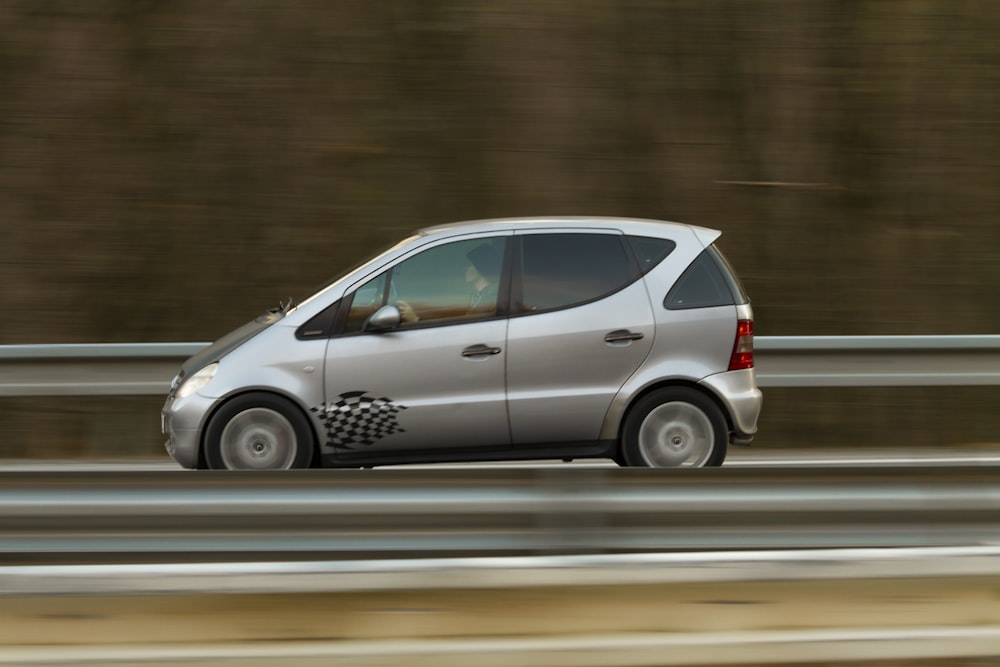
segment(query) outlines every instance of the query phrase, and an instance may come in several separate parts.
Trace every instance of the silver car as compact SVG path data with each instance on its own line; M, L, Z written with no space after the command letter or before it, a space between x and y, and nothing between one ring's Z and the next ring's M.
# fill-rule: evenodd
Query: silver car
M763 400L755 382L752 307L737 277L715 245L719 231L681 224L643 220L580 217L473 221L423 229L325 286L301 304L279 306L229 334L187 361L173 382L161 416L167 451L184 468L277 469L484 460L610 458L622 465L645 467L715 466L723 463L729 444L750 444Z

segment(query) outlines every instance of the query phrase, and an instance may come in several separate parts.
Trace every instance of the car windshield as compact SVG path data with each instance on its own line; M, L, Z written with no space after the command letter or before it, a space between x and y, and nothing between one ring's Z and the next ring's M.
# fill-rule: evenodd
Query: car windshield
M331 286L335 284L361 267L382 257L389 254L421 237L421 234L414 234L403 239L355 264L348 269L338 274L334 277L322 283L308 293L307 298L297 305L303 305L308 302Z

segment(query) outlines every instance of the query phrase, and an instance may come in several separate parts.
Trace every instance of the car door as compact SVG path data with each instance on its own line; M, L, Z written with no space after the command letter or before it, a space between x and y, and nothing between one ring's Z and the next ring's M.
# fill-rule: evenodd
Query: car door
M644 281L639 278L640 270L625 245L624 237L616 231L585 230L552 232L520 232L516 235L507 348L508 401L513 445L573 443L597 441L605 414L619 389L650 353L654 331L653 311Z
M360 285L345 299L339 332L328 344L324 373L326 402L321 416L326 427L325 445L340 456L383 454L463 448L509 447L510 439L505 400L506 318L507 283L502 275L509 243L507 237L492 235L439 243L408 257ZM365 322L377 309L387 304L396 305L404 318L397 327L378 332L365 329ZM480 268L470 269L475 259Z

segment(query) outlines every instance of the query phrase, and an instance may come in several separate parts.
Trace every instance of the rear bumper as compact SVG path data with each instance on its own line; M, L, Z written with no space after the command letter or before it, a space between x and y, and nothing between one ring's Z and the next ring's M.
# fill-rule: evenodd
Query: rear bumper
M737 371L730 371L710 376L699 383L707 388L721 400L728 414L733 428L732 444L737 445L748 445L757 431L757 424L762 406L763 396L756 383L755 369L751 368Z

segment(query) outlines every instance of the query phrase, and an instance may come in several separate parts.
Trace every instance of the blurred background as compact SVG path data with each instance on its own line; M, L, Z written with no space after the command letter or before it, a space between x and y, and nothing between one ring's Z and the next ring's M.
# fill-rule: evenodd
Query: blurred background
M670 219L724 230L721 246L737 268L754 302L757 335L997 334L1000 259L1000 3L965 0L846 1L842 0L425 0L264 0L208 3L191 0L6 0L0 8L0 344L210 341L290 296L301 300L318 284L417 227L465 219L544 214L617 215ZM756 447L968 446L991 443L1000 427L997 388L767 390ZM150 456L162 454L158 398L0 399L0 457Z

